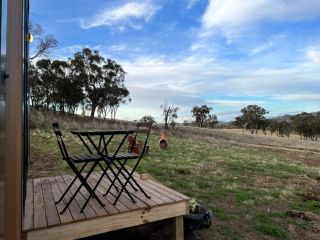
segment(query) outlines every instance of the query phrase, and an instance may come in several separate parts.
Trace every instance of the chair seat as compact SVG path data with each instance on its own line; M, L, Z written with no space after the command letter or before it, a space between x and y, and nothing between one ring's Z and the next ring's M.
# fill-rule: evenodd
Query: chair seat
M69 157L71 161L76 163L85 162L93 162L99 160L103 160L103 158L99 155L95 154L83 153L84 154L79 154L69 155Z
M108 154L108 157L113 159L114 160L120 160L124 159L122 160L129 159L136 159L140 157L141 156L135 153L122 152L116 153L118 154L114 157L113 158L114 154L114 152L113 154L112 152Z

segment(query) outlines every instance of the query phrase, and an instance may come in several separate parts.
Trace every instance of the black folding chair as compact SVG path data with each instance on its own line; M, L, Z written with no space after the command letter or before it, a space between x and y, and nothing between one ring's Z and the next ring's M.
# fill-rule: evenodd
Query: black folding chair
M149 137L152 125L152 123L138 123L136 131L135 131L133 143L128 151L129 152L121 152L117 151L113 153L108 153L108 157L115 167L117 172L107 191L104 196L110 192L111 188L116 186L116 180L120 182L121 188L113 204L114 205L116 204L119 198L124 191L128 194L130 198L134 203L136 202L131 195L126 187L129 183L132 188L136 191L140 190L147 198L151 198L149 196L135 179L133 176L133 174L137 168L146 151ZM129 160L135 161L134 165L130 172L126 167L126 165ZM136 146L141 139L143 139L141 148L139 152L134 151ZM122 182L120 178L119 179L120 173L124 181Z
M58 201L55 202L56 204L62 201L67 193L70 189L77 179L79 179L81 183L63 209L60 214L64 213L78 193L83 185L89 193L88 201L90 197L94 197L99 203L103 207L105 206L101 201L87 182L87 180L97 165L104 171L105 170L100 162L104 162L104 158L102 156L93 154L87 153L72 155L68 153L66 146L63 140L63 136L61 131L60 131L58 123L52 123L53 129L55 133L57 141L60 151L62 155L62 158L68 165L76 175ZM83 176L82 173L85 168L89 163L93 163L88 172ZM82 165L79 171L75 165ZM86 205L86 203L82 208L80 212L83 212L84 209Z

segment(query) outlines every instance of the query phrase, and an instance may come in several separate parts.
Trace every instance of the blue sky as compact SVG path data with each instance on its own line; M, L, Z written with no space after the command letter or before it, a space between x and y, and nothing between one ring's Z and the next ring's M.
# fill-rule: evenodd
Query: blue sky
M95 0L88 1L82 0L31 0L30 19L34 22L41 24L48 34L53 34L59 42L59 47L51 54L51 58L66 59L84 47L88 47L98 50L107 58L112 58L122 65L127 73L126 82L133 102L119 108L118 117L124 119L138 119L144 115L151 115L161 122L160 105L165 101L180 108L179 121L191 119L191 108L195 105L207 104L212 107L221 121L229 121L239 114L240 109L249 104L257 104L266 108L272 116L295 113L303 111L320 111L320 0L161 0L115 0L111 1Z

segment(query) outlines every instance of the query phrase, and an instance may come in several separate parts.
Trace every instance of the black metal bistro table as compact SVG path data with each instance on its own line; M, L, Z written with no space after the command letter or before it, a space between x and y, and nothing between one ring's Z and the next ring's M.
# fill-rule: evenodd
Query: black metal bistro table
M100 177L92 191L94 192L100 183L104 176L108 177L108 178L111 183L110 188L113 187L119 192L118 199L121 192L125 191L133 202L135 201L123 183L120 179L120 175L126 179L128 179L128 176L129 173L124 166L125 162L119 165L115 159L119 159L120 151L128 136L135 133L135 130L82 130L78 131L71 131L71 133L79 137L79 138L91 155L95 153L103 157L106 164L106 168L104 168L103 172ZM116 150L111 152L109 146L111 142L116 135L118 137ZM87 199L83 207L84 208L87 204L92 194L91 192L90 195ZM117 181L122 188L120 192L115 182ZM114 177L112 180L108 173L109 169ZM132 188L137 191L132 182L128 181ZM114 166L117 172L115 172L113 168ZM132 157L140 157L134 155ZM131 178L130 174L129 178Z

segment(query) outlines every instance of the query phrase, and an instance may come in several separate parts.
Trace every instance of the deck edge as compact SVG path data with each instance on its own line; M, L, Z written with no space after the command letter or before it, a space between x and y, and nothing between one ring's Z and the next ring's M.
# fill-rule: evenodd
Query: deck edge
M149 209L141 209L124 213L102 217L61 225L40 229L27 231L27 240L57 240L64 239L66 240L86 237L121 229L131 227L161 220L186 215L189 211L189 205L187 200L154 207Z

